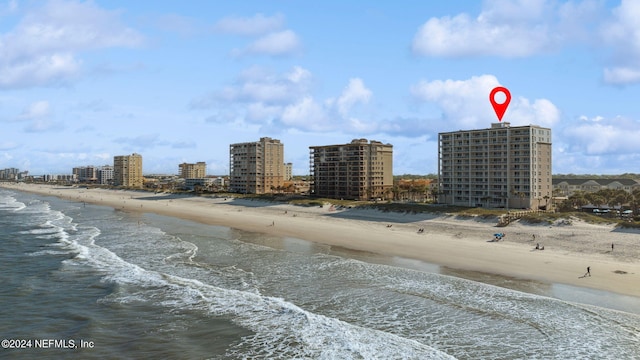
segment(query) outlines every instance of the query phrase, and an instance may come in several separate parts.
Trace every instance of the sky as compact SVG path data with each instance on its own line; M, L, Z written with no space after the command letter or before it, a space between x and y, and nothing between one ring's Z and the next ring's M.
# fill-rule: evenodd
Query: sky
M113 164L113 155L142 154L145 174L178 174L178 163L206 161L209 176L229 173L229 144L271 137L284 142L285 162L292 162L294 175L309 173L309 146L339 144L363 137L394 145L394 174L437 174L437 140L439 132L488 128L498 120L488 98L494 86L508 87L512 99L502 120L514 126L531 124L552 128L553 174L617 174L640 171L640 20L640 1L467 0L441 1L408 0L400 2L382 1L148 1L0 0L0 168L16 167L33 175L71 173L72 167Z

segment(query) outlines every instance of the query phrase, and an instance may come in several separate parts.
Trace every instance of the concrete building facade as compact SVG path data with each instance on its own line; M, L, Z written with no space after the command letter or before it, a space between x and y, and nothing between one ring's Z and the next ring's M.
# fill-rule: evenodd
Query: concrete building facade
M288 162L290 163L285 163L284 166L285 172L284 181L288 181L292 180L293 177L292 172L292 163Z
M552 196L552 169L551 129L532 125L511 127L509 122L492 124L492 128L439 133L438 148L439 163L438 168L438 201L445 204L465 206L477 206L497 208L538 208L545 207Z
M197 178L206 178L206 162L198 162L196 163L185 163L179 164L179 176L185 179L192 178L190 179Z
M0 180L14 180L18 178L18 174L20 173L19 169L15 168L6 168L1 170L0 171Z
M76 175L77 181L85 183L87 182L94 183L98 181L98 173L97 175L98 169L94 166L90 165L88 166L74 167L72 170L72 174Z
M230 166L229 191L241 193L258 194L274 192L284 185L285 170L284 167L284 146L279 140L266 137L262 137L259 141L255 142L236 143L230 145Z
M113 166L109 165L104 165L98 169L98 175L97 173L98 181L99 183L103 185L111 184L113 182L114 174L114 170Z
M349 143L345 144L310 147L310 173L312 181L311 190L314 196L341 199L355 199L362 200L374 198L387 198L393 186L393 146L389 144L384 144L378 141L363 139L356 139Z
M135 188L142 188L144 185L144 180L142 170L142 155L134 153L130 155L115 156L113 170L114 171L113 178L114 185Z

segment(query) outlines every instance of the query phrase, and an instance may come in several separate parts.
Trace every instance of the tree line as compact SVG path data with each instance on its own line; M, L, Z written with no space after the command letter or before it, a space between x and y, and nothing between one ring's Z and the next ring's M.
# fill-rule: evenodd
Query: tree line
M630 192L620 189L602 189L594 192L577 191L561 203L559 204L558 209L561 211L574 211L588 205L592 205L599 208L600 207L608 206L609 208L618 207L631 210L637 215L640 208L640 189L636 189Z

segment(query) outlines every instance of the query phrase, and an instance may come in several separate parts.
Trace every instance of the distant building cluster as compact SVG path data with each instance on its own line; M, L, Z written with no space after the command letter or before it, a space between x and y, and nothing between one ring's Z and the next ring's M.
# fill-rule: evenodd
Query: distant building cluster
M72 170L73 177L72 178L74 181L86 183L106 184L110 184L113 180L114 173L114 169L112 165L96 166L88 165L90 166L74 167Z
M247 194L282 193L299 193L328 198L356 200L392 200L418 202L431 201L444 204L474 207L507 208L545 208L561 197L568 197L577 192L595 192L605 189L623 190L630 193L640 188L640 182L630 179L592 179L588 178L552 179L551 129L533 125L512 127L509 122L491 124L491 128L438 133L438 180L413 178L393 180L393 145L374 140L358 139L342 144L309 146L309 177L293 177L293 163L284 161L284 145L280 140L262 136L258 141L229 144L229 176L208 176L206 162L184 163L178 164L178 175L143 175L143 160L140 154L121 155L113 157L113 164L98 166L91 165L74 167L71 174L28 176L28 172L10 168L0 170L0 180L25 180L65 183L86 183L131 188L150 187L158 190L225 191Z
M27 176L28 176L28 171L23 171L22 173L19 169L15 168L6 168L0 170L0 180L18 180L22 179Z

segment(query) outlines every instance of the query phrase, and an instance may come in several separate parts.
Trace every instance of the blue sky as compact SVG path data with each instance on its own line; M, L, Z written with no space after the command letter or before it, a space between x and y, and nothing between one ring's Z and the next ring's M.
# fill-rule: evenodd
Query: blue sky
M488 127L497 120L487 96L498 84L511 90L512 101L503 119L514 125L538 124L553 129L553 173L609 173L640 172L640 1L555 1L533 0L372 2L368 1L98 1L0 1L0 168L15 167L37 174L70 173L73 166L112 164L113 156L136 152L143 155L145 173L178 173L178 163L207 161L208 174L228 174L228 144L256 140L265 135L279 139L285 144L285 160L294 164L294 174L308 174L308 146L346 143L356 138L373 139L394 144L394 173L437 173L437 132Z

